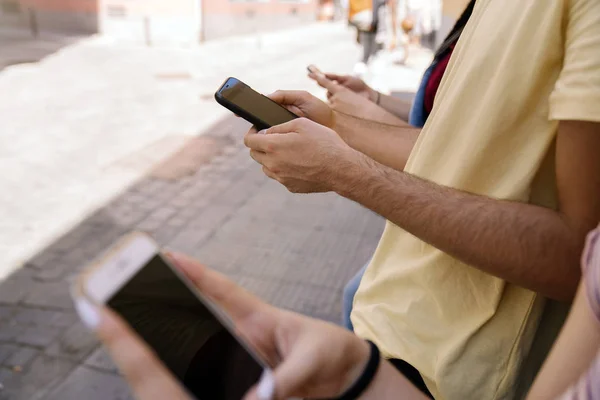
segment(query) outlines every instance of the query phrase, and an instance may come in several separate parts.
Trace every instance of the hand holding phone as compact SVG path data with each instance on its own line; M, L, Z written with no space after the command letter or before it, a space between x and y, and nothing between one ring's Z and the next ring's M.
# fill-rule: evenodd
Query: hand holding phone
M227 278L189 258L179 255L161 255L154 241L144 234L134 233L121 240L103 257L89 266L75 281L72 290L79 315L88 327L95 330L140 400L171 399L192 399L182 394L181 386L199 400L241 400L251 386L259 381L252 391L262 399L272 399L276 391L277 398L337 398L356 382L370 357L369 347L365 342L341 327L268 305ZM213 358L198 359L196 363L187 363L198 337L205 343L218 336L213 335L215 322L226 330L234 342L218 339L222 345L217 348L205 344L196 354L213 354ZM207 321L208 329L193 330L193 325ZM191 318L178 318L182 312L197 315ZM388 372L393 370L392 365L382 365ZM114 312L102 309L103 304L111 307ZM272 369L261 370L267 362ZM223 369L227 364L235 370Z
M236 78L228 78L215 94L215 98L217 102L231 111L254 125L259 130L265 129L288 122L298 117L293 113L267 97L255 91L250 87Z
M264 358L237 333L227 314L200 293L187 278L171 265L169 260L161 254L157 245L149 236L141 233L133 233L122 240L101 260L81 275L74 286L74 297L85 297L97 304L106 304L130 325L133 330L145 341L167 368L192 395L199 399L228 400L240 400L259 380L263 372L270 367Z

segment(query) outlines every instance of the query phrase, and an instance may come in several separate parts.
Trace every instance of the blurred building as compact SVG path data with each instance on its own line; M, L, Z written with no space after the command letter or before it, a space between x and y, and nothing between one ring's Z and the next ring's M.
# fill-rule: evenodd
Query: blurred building
M93 33L100 32L117 38L153 44L167 44L192 45L202 41L229 35L250 33L289 27L316 20L319 15L320 5L330 1L318 0L0 0L0 26L17 25L36 30L75 33Z

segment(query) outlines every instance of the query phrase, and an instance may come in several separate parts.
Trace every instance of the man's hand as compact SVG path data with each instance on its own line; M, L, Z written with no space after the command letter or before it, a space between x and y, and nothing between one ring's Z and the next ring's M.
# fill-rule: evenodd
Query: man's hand
M390 125L402 126L406 124L400 119L377 105L373 102L339 85L339 89L335 91L333 95L329 97L329 101L333 110L345 114L358 118L382 123Z
M267 176L280 182L291 192L296 193L324 192L334 190L337 183L337 172L341 169L349 169L354 167L362 155L349 147L335 131L304 118L300 118L259 133L252 129L245 137L245 145L250 148L250 154L252 158L263 166L263 171Z
M353 76L332 74L331 73L323 74L318 74L310 72L308 76L315 81L322 87L328 90L328 98L335 94L331 92L332 84L346 88L355 93L374 102L376 98L377 94L375 90L371 88L362 80Z
M270 99L283 106L300 117L305 117L321 125L331 128L335 125L334 113L330 106L324 102L313 96L309 93L304 91L287 91L279 90L268 96Z

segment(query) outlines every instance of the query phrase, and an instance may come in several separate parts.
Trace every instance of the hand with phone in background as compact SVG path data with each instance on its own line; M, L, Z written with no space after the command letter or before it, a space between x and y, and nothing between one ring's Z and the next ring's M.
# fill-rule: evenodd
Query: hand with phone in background
M376 104L380 95L363 82L361 79L351 76L343 76L332 74L325 74L312 64L307 67L309 73L309 77L317 82L319 85L327 90L327 97L330 105L333 110L359 118L376 121L389 124L397 124L403 122Z
M369 357L369 347L365 342L338 326L270 306L219 274L182 255L164 254L150 237L141 233L132 233L121 240L98 261L90 265L74 282L72 292L77 310L83 322L97 333L139 399L259 400L302 398L336 398L352 386L364 369Z
M352 92L373 102L375 102L377 97L377 92L366 84L362 79L349 75L341 75L330 73L325 73L321 71L315 66L311 64L307 68L309 72L309 77L315 81L322 87L328 90L328 99L334 94L330 90L332 84L336 84L351 91Z

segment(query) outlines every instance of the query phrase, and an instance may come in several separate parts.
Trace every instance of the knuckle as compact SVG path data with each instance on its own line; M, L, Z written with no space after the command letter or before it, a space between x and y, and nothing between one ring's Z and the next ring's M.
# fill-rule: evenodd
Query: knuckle
M304 100L307 100L312 97L310 93L307 91L301 91L298 93L298 97Z
M266 150L266 152L271 153L275 152L275 151L277 148L276 144L272 142L268 142L270 143L267 143L265 148Z

